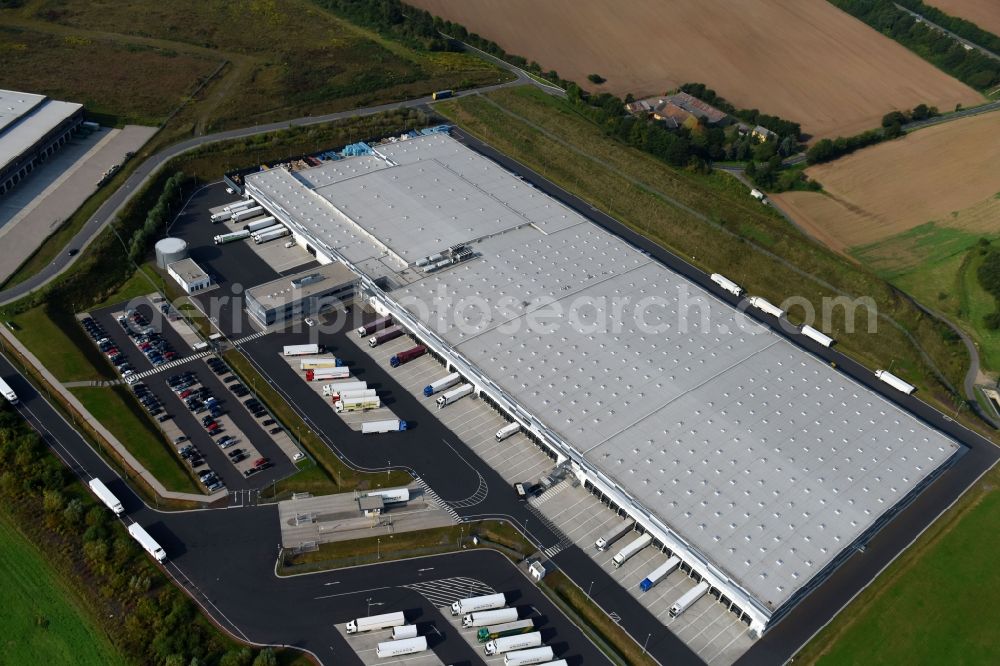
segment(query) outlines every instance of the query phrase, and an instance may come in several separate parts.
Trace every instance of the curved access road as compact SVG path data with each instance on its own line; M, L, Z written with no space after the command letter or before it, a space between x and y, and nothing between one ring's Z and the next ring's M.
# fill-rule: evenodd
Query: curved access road
M186 152L210 143L243 138L293 127L313 125L349 118L372 115L385 111L423 106L433 101L430 96L316 116L310 116L225 131L191 138L172 145L149 157L136 168L120 188L110 195L70 242L67 247L82 251L90 244L161 166L173 158ZM55 260L30 278L0 293L0 305L9 304L46 285L72 265L78 256L71 257L66 253L60 253ZM455 97L488 92L503 88L527 84L534 85L551 94L563 91L535 80L519 68L483 54L512 72L516 78L508 82L455 93Z

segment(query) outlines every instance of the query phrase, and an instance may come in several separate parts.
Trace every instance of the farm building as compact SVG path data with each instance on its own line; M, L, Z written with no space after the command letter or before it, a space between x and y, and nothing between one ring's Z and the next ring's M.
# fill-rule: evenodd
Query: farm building
M665 120L675 126L683 125L689 119L696 118L710 125L724 123L730 118L726 113L687 93L680 92L672 95L644 99L625 105L628 111L636 115L651 115L658 120Z
M9 191L36 167L68 142L73 132L83 121L83 105L53 100L41 95L0 89L0 195Z
M768 328L748 324L734 307L445 134L374 146L372 153L295 172L275 169L246 176L247 192L285 225L321 263L340 263L358 275L358 295L380 312L387 313L474 385L478 393L502 410L592 492L632 517L661 547L680 557L692 577L708 583L712 595L759 635L803 598L961 451L963 447ZM605 307L623 294L638 300ZM550 325L539 331L533 324L541 315ZM650 298L658 305L643 313Z
M762 142L765 142L769 140L774 140L778 138L776 133L760 125L756 125L752 131L752 136Z

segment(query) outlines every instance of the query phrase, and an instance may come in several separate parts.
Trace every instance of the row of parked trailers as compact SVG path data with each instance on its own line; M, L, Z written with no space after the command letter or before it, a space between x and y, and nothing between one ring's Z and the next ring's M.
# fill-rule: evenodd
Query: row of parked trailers
M252 199L229 203L211 217L212 224L228 220L237 223L245 221L250 221L240 230L215 236L213 240L216 245L224 244L250 238L257 244L262 244L291 234L290 230L276 221L275 217L268 215L266 210Z
M907 395L913 394L915 387L886 370L878 369L874 373L878 379ZM780 320L785 315L785 311L761 296L750 296L747 300L751 306ZM799 333L828 349L835 343L835 339L825 334L812 326L806 324L799 327ZM727 292L739 297L743 295L744 291L738 284L718 273L710 275L711 280Z

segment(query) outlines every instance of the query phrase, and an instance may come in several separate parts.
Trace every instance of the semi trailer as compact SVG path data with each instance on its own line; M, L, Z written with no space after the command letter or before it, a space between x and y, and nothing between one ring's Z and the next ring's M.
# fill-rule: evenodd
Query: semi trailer
M516 608L498 608L494 610L485 610L468 613L463 616L462 623L462 627L484 627L494 624L501 624L516 621L518 618L518 612Z
M687 592L670 607L669 614L672 618L680 615L692 606L697 601L709 591L709 582L703 581Z
M760 310L777 318L781 318L784 314L784 311L767 300L758 296L753 296L749 298L749 304Z
M377 390L373 389L358 389L360 390L345 391L341 391L338 397L334 399L334 402L339 401L345 401L358 398L372 398L377 397Z
M290 235L290 230L282 226L281 228L267 230L257 233L252 236L255 244L262 244L268 242Z
M619 539L633 529L635 524L634 520L628 519L623 522L618 523L615 527L611 528L605 535L597 539L595 543L596 549L602 552Z
M264 209L260 206L255 206L243 209L232 213L230 219L234 222L241 222L252 218L263 213Z
M401 610L396 612L389 613L373 616L361 617L350 621L346 623L345 628L347 634L351 634L390 628L406 624L404 613Z
M550 661L554 658L554 653L551 647L546 646L537 647L537 648L508 652L504 656L504 666L528 666L535 665Z
M323 350L321 346L316 343L312 344L288 345L283 347L283 356L298 356L316 354L320 354Z
M251 233L266 229L273 226L280 226L277 225L273 216L268 216L258 220L252 221L244 226L244 230L251 232Z
M804 336L811 339L825 347L831 347L835 340L829 336L826 335L820 331L808 325L803 325L800 331Z
M418 633L418 629L416 625L411 625L403 625L392 627L392 640L398 640L417 637Z
M11 387L0 377L0 395L12 405L18 404L18 397Z
M377 319L358 328L357 331L359 337L364 337L370 335L377 330L390 327L393 323L393 320L391 316L385 316Z
M423 636L416 637L382 642L377 643L376 655L379 659L417 653L428 650L427 639Z
M99 478L89 480L88 485L97 497L116 515L122 515L124 512L124 508L120 501L116 497Z
M653 537L647 533L635 539L620 550L612 559L612 563L615 568L619 568L632 557L651 543Z
M369 346L373 348L392 340L402 336L404 333L403 329L397 326L393 326L377 333L368 339Z
M250 232L243 230L242 231L238 231L214 236L213 241L215 245L220 245L245 239L250 237Z
M491 640L507 636L529 633L534 630L534 620L530 619L519 620L502 624L486 626L479 628L477 632L477 640L480 644Z
M407 430L407 422L399 419L384 420L362 423L362 434L377 434Z
M671 573L678 568L681 563L680 557L672 556L664 564L657 568L643 579L640 583L640 590L644 592L648 591Z
M712 281L719 285L724 290L736 296L740 296L743 292L743 289L736 283L722 275L714 272L710 277Z
M334 408L337 413L356 411L360 411L379 408L381 405L380 398L373 396L374 397L350 398L334 401Z
M343 367L344 365L343 359L332 357L321 357L317 358L305 359L300 360L300 370L314 369L336 367Z
M372 496L377 495L382 497L385 503L389 504L394 503L399 503L408 502L410 496L408 488L402 487L404 488L387 489L370 491L365 494L365 496Z
M496 434L496 440L499 442L514 435L520 431L520 425L516 423L511 423L498 430Z
M323 392L324 397L333 397L336 401L342 393L350 391L367 390L367 382L363 381L343 381L324 385Z
M451 373L446 376L434 382L424 388L423 390L425 397L429 397L440 391L450 388L461 381L461 376L457 373Z
M305 371L305 377L307 381L321 381L342 379L346 379L350 377L350 370L346 367L326 367L328 368L309 369Z
M167 559L165 551L160 546L146 531L142 526L137 523L133 523L126 528L130 534L140 545L146 552L153 556L157 561L162 563Z
M454 616L463 615L475 612L501 608L506 605L506 599L504 593L494 593L494 594L465 598L454 601L451 605L451 614Z
M438 397L436 402L439 408L449 405L474 392L474 385L467 383L456 388L446 392L442 395Z
M427 348L422 345L418 345L414 347L398 353L390 358L390 366L394 368L407 363L412 360L426 354Z
M485 643L484 647L484 651L487 656L501 654L505 652L522 650L541 646L541 633L537 631L524 634L499 638Z
M896 389L908 395L912 394L917 388L907 382L885 370L880 369L875 372L876 377Z

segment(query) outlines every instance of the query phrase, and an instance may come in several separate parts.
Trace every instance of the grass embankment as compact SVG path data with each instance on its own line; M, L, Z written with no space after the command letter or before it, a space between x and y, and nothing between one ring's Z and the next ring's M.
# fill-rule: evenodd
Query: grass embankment
M161 482L166 489L172 491L200 494L201 490L161 432L141 409L129 390L123 386L75 388L70 389L91 415L105 427L132 453L142 466Z
M832 332L840 348L870 367L884 367L892 360L899 373L923 389L923 398L951 411L954 400L905 333L891 323L889 317L911 334L952 386L960 386L968 363L967 353L955 334L918 310L883 281L812 242L772 210L754 202L743 185L723 174L701 175L677 170L604 136L601 129L579 115L568 103L524 87L443 102L435 108L474 134L704 270L724 273L751 291L779 303L794 295L808 302L817 314L823 313L823 303L844 294L874 298L880 314L876 332L869 332L867 308L857 307L850 322L844 307L835 307L825 321L813 324ZM802 305L790 307L790 317L802 317ZM970 426L982 430L982 423L968 418Z
M288 432L298 437L300 444L316 462L316 465L303 464L298 473L276 484L274 498L278 499L287 498L294 492L310 492L316 494L340 493L358 489L404 486L411 482L413 478L405 471L394 470L388 473L366 473L353 470L330 449L302 420L291 406L257 371L239 350L228 350L222 354L226 361L247 387L253 389L256 395L276 419L280 421ZM265 492L264 497L271 497Z
M125 664L125 660L108 641L86 608L48 565L47 557L17 531L6 514L0 513L0 591L0 626L4 626L3 655L0 662L11 664L43 663L55 666L62 664L92 665L97 666Z
M992 609L996 607L1000 589L1000 570L992 564L1000 545L1000 470L994 469L987 475L890 566L874 584L860 594L858 598L796 656L796 663L847 664L993 664L1000 649L1000 639Z
M69 309L42 305L5 319L15 322L16 329L14 334L58 380L65 382L110 379L115 377L113 370L84 331Z

